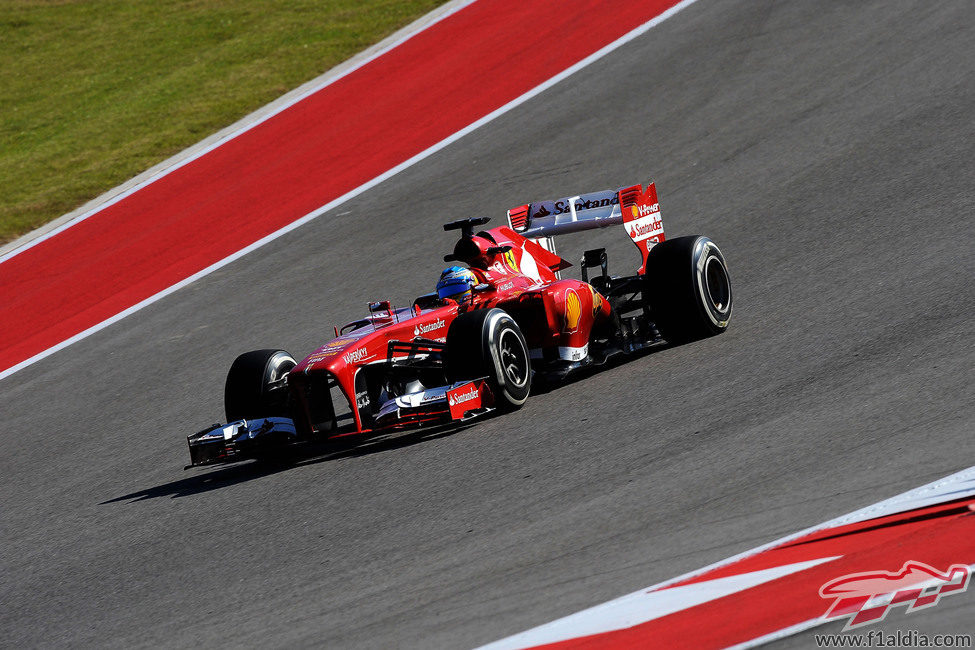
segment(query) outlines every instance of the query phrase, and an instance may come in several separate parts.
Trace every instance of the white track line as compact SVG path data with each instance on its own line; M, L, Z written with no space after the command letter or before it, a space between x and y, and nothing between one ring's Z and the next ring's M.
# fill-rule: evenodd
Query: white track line
M392 50L416 35L476 1L472 0L452 0L425 15L371 47L252 113L226 128L155 166L125 183L101 195L80 208L17 239L0 247L0 264L41 242L94 215L257 126Z
M761 646L805 631L824 624L835 622L836 619L827 619L821 616L792 626L784 628L733 646L729 646L728 650L744 650ZM969 571L975 571L975 564L968 565ZM924 584L931 584L935 581L930 581Z
M975 467L971 467L930 483L784 537L701 568L601 604L480 647L478 650L495 650L531 647L542 632L549 638L558 635L562 628L573 629L576 624L576 616L586 617L592 610L607 610L617 604L624 604L677 583L694 578L796 540L818 531L898 513L953 499L975 495ZM789 636L813 627L826 621L821 618L816 618L756 638L733 647L740 648L749 648Z
M550 623L484 646L477 650L516 650L576 640L584 637L623 630L735 594L834 560L841 556L831 556L718 578L705 582L675 587L664 591L654 590L642 590L588 609Z
M1 380L109 326L250 253L324 214L434 154L479 128L514 109L638 37L698 0L684 0L671 8L517 98L420 153L349 192L233 254L127 309L0 373Z

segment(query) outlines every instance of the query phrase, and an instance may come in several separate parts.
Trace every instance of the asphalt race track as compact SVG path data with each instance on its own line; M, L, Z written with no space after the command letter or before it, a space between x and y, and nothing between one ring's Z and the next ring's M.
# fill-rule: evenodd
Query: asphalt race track
M470 648L682 573L975 464L972 405L975 400L975 220L975 57L975 14L965 2L773 2L701 0L627 46L357 199L134 315L0 382L3 452L0 462L0 644L5 646L276 645ZM221 419L224 373L238 352L278 346L303 355L376 298L404 304L432 288L453 241L439 224L476 213L502 220L505 208L531 201L656 179L667 235L705 233L720 245L729 263L737 302L728 333L693 345L667 349L531 399L521 411L444 435L405 437L276 469L250 465L185 471L185 435ZM631 272L639 256L621 231L601 231L562 239L560 252L574 262L584 248L607 246L612 272ZM970 632L975 600L966 594L936 613L912 617L913 627L936 625L939 632ZM782 643L809 646L812 633Z

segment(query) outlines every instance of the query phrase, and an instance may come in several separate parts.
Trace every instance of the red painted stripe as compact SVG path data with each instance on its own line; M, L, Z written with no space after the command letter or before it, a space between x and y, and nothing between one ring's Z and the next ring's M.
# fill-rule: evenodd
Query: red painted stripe
M526 92L676 4L675 0L535 0L480 0L423 31L391 51L263 123L74 226L0 264L0 370L7 369L123 311L328 203L433 145Z
M952 520L959 515L969 514L968 505L970 498L959 502L940 504L849 524L844 526L824 528L766 551L686 580L669 584L667 588L690 584L807 560L819 557L844 555L866 543L882 543L929 524Z
M667 587L704 582L714 579L821 557L843 556L837 559L750 589L625 629L568 640L537 647L562 650L646 647L669 647L720 648L750 641L824 615L835 601L821 598L818 591L823 584L844 575L868 571L898 571L908 560L923 562L944 571L952 564L975 564L975 548L971 541L975 535L975 514L967 506L975 501L968 499L962 503L935 506L841 527L824 529L756 555ZM906 605L891 608L888 618L905 616ZM966 593L951 598L975 597Z

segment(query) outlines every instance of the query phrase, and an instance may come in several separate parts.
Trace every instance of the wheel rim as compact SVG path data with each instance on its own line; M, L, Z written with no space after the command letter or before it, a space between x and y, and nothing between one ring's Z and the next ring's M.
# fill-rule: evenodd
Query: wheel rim
M706 263L704 277L708 299L715 311L722 314L727 312L730 306L731 295L730 282L725 268L720 259L714 256L710 256Z
M527 382L529 365L527 351L520 338L514 330L508 329L502 333L499 342L499 349L501 365L506 383L516 387L521 387Z
M296 362L289 356L282 354L274 356L271 360L269 371L268 383L272 383L280 380L285 376L296 366Z

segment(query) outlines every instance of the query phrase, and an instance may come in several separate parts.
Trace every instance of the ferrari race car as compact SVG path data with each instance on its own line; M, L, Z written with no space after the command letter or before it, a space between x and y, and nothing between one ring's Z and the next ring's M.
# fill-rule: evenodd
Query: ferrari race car
M226 425L216 425L187 437L192 466L272 456L284 448L309 442L352 441L409 428L456 424L492 412L519 409L528 398L534 382L560 382L574 374L660 344L688 342L724 332L732 313L732 290L725 260L719 248L704 235L666 239L653 182L645 190L639 185L523 205L507 211L507 225L478 231L490 218L468 218L443 225L461 235L445 261L460 265L445 271L438 292L419 296L410 307L395 308L387 301L370 303L367 316L335 329L336 337L300 360L283 350L267 349L243 353L232 364L225 383ZM603 227L620 227L639 248L642 264L634 275L609 276L605 249L586 250L581 261L581 279L563 278L561 272L572 265L557 254L554 236Z

